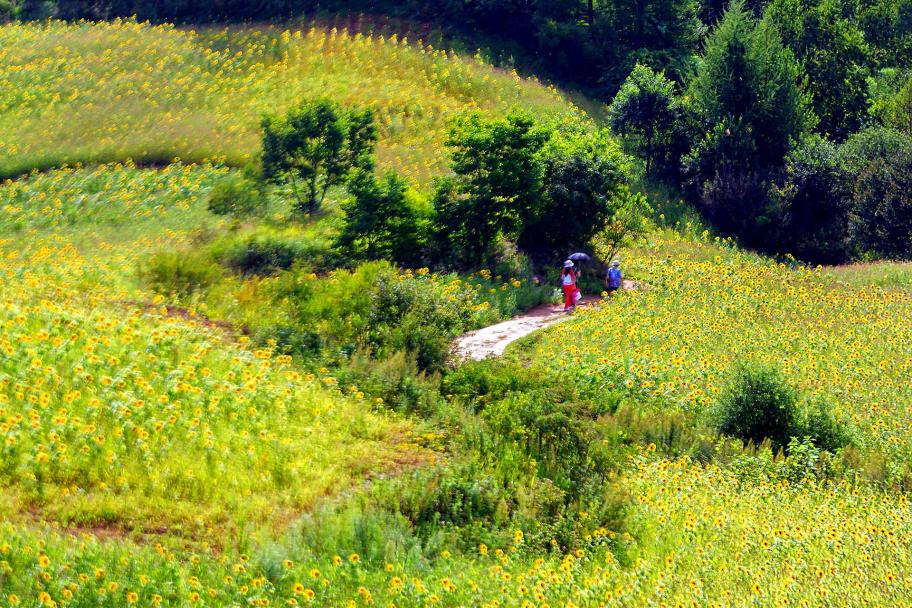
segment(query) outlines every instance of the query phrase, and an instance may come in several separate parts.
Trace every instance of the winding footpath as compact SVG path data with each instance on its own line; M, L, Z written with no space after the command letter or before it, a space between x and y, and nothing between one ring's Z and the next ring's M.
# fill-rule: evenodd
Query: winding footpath
M561 305L543 304L509 320L470 332L456 339L453 345L453 358L458 361L471 360L481 360L502 355L509 344L534 332L571 317L565 314ZM585 296L578 306L589 306L603 301L600 296ZM631 290L636 288L635 282L624 280L622 289Z

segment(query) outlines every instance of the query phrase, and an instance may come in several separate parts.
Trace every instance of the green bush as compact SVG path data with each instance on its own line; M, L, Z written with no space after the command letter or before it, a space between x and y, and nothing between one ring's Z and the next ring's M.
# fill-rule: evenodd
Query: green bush
M426 375L418 367L415 356L401 350L381 359L372 358L368 352L358 351L336 374L340 385L354 385L364 392L382 400L382 405L398 412L420 415L425 418L442 414L441 407L443 401L440 397L438 379L437 375Z
M14 20L18 14L18 9L17 4L8 0L0 0L0 23L5 23Z
M442 369L448 354L450 338L469 325L468 311L443 304L436 291L419 282L408 280L381 280L375 283L372 291L369 324L373 343L394 351L402 350L414 354L420 369L431 371Z
M785 447L798 428L798 394L788 383L779 371L759 365L744 365L737 368L720 398L716 415L716 426L720 433L756 443L769 439L775 448Z
M186 295L196 290L214 283L222 276L222 269L207 255L203 252L197 251L172 251L155 254L140 267L140 274L144 281L155 291L162 294L173 294Z
M799 423L796 434L799 438L810 438L817 447L831 452L835 452L851 443L851 435L843 423L834 416L830 405L825 399L815 399L807 401L802 409Z
M263 209L265 202L264 194L254 180L236 174L232 174L217 182L208 195L207 204L209 211L217 215L228 215L238 217L243 217L257 214Z
M289 270L297 260L306 258L310 252L304 244L297 240L284 238L278 235L264 234L249 237L228 248L223 258L227 266L244 274L268 274L278 270Z
M478 361L466 361L443 379L443 391L446 395L463 400L478 410L495 400L500 399L512 392L527 390L541 381L540 367L527 369L518 363L493 359Z
M322 341L318 333L306 328L292 324L281 324L268 327L258 333L257 338L259 342L264 343L271 340L275 342L278 350L284 354L307 358L317 355L321 351Z

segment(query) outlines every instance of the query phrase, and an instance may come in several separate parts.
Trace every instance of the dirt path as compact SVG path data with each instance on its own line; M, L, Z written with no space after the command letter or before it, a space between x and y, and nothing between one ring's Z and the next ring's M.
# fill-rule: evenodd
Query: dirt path
M468 360L478 360L501 356L509 344L538 330L570 317L564 313L562 305L545 304L530 310L523 314L506 321L470 332L456 339L453 346L453 356L457 361ZM601 296L585 296L581 302L581 306L592 305L602 301ZM634 290L638 287L634 281L623 280L623 290Z
M545 304L532 309L521 315L500 323L470 332L456 339L453 350L455 360L478 360L501 356L509 344L538 330L549 326L562 320L570 318L563 310L563 305ZM601 301L602 297L588 296L582 299L580 306L590 305Z

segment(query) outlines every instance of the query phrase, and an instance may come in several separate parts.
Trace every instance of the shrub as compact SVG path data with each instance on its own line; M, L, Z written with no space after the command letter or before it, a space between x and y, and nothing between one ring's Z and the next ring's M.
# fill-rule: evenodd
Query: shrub
M450 338L469 325L468 312L442 303L435 290L429 288L424 283L410 280L381 280L375 283L371 296L370 323L372 342L393 351L401 350L414 354L420 369L429 371L441 369L448 355Z
M402 263L410 263L418 259L422 248L422 242L418 216L409 198L408 183L394 172L389 173L379 182L372 172L358 171L351 176L347 185L352 198L345 206L345 222L336 246L350 255L373 260L380 259L390 259Z
M208 195L207 206L208 210L217 215L226 215L241 217L257 214L264 206L264 195L255 181L240 175L232 174L216 183Z
M836 451L851 443L851 435L843 423L834 416L830 405L825 399L813 399L805 403L802 409L798 427L795 434L801 438L810 438L818 448L832 452Z
M366 393L382 400L385 407L404 413L416 414L426 418L436 414L440 416L442 400L438 390L439 386L437 375L426 375L419 370L415 357L404 351L400 351L381 359L372 358L369 353L359 350L336 375L341 385L354 385Z
M179 251L163 252L153 255L149 261L140 267L140 275L150 287L158 293L186 295L198 289L215 283L220 277L222 273L221 269L209 256L202 252L196 251L185 252Z
M310 357L319 353L322 346L322 341L319 334L304 327L292 324L280 324L265 328L257 337L259 342L264 343L270 340L274 340L280 352L301 357Z
M284 238L278 235L270 234L261 234L252 236L228 248L224 255L224 261L230 268L245 274L266 274L279 270L289 270L296 261L307 256L308 250L300 241Z
M897 259L912 259L912 145L901 149L894 149L888 157L873 162L863 169L857 178L854 194L853 234L861 247L880 256Z
M780 372L771 368L755 365L745 365L737 368L719 400L716 425L720 433L759 443L768 438L777 449L786 446L796 430L798 403L798 394L787 382Z
M526 390L540 382L541 371L537 368L527 369L518 363L493 359L478 361L467 361L445 377L442 388L446 394L468 400L478 408L511 392Z
M819 136L810 136L790 152L786 159L786 183L781 187L774 190L784 214L780 241L787 250L799 259L813 263L825 264L842 263L851 257L848 222L851 203L847 185L851 180L839 160L838 148L831 142Z

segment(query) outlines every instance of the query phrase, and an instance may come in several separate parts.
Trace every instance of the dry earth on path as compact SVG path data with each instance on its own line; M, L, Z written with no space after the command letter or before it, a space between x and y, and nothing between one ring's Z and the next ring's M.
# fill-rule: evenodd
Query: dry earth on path
M470 332L456 339L453 346L453 357L456 361L473 360L481 360L491 357L498 357L502 355L509 344L538 330L570 317L564 313L562 305L543 304L509 320ZM580 306L592 305L603 301L600 296L586 296L581 301ZM625 280L623 286L626 291L636 289L636 284L632 281Z

